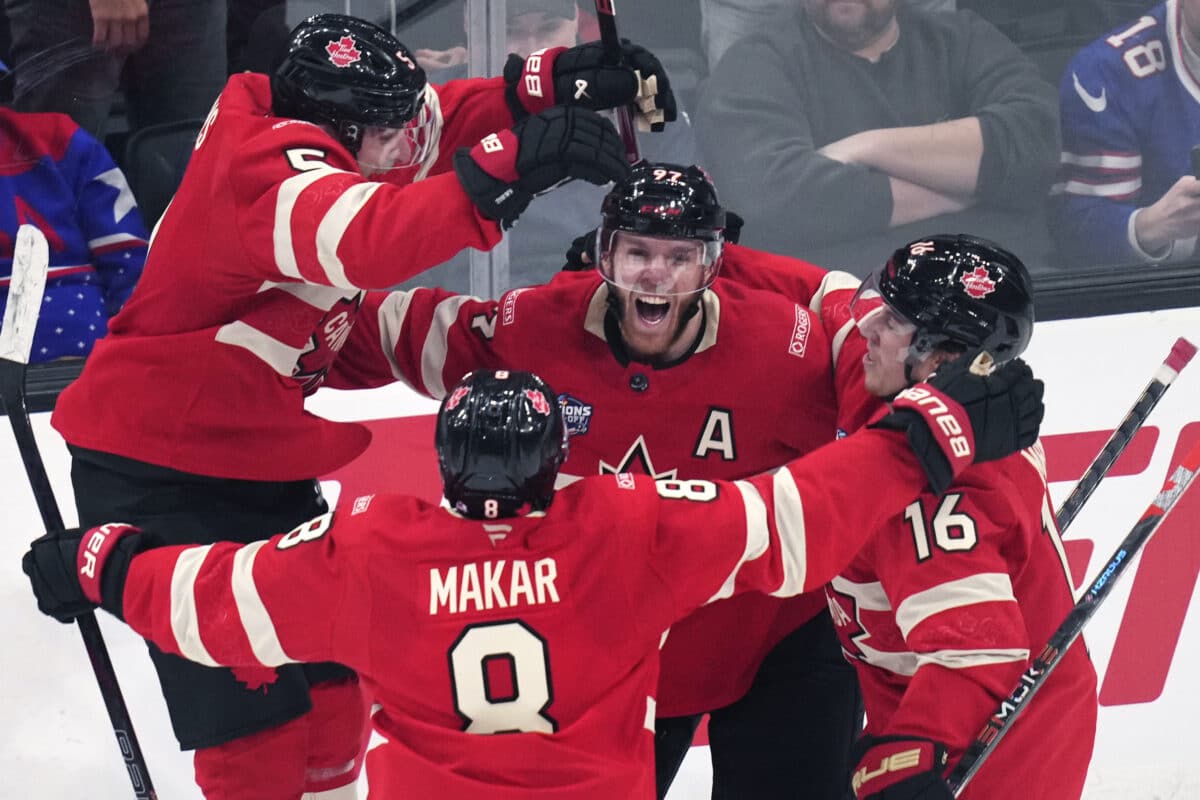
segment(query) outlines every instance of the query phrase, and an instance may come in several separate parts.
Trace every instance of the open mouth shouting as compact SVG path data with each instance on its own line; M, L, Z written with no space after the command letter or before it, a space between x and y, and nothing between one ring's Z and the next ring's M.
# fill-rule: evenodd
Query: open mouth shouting
M634 300L634 309L639 321L644 325L650 327L655 327L665 322L669 315L671 304L665 297L653 295L635 295Z

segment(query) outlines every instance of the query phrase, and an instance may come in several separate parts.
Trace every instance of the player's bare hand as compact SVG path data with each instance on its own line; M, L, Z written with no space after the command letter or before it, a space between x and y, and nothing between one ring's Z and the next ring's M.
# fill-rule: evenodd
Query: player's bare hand
M128 54L141 48L147 41L149 34L148 0L89 0L93 22L93 43L95 47L121 54Z
M1190 175L1186 175L1178 179L1158 201L1140 211L1134 221L1135 232L1139 243L1143 250L1152 255L1159 255L1165 252L1175 240L1189 238L1200 234L1200 180Z

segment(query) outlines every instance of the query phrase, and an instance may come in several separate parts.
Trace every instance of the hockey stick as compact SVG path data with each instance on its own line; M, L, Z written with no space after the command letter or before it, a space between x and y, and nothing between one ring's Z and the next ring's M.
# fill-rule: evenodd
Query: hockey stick
M622 58L622 49L616 26L614 0L595 0L595 9L602 42L607 57L611 64L619 64ZM628 106L621 106L615 109L618 130L624 143L628 163L632 165L641 160L632 114Z
M44 525L50 531L64 530L63 521L44 467L25 403L25 375L46 281L48 246L44 235L32 225L21 225L17 234L7 306L0 332L0 396L10 421L27 476ZM94 614L88 613L76 619L137 799L151 800L156 797L106 646Z
M1059 508L1056 518L1060 533L1066 530L1081 508L1141 427L1171 384L1197 352L1196 346L1182 336L1174 344L1168 356L1158 368L1138 399Z
M1200 444L1196 444L1171 473L1160 491L1093 581L1088 591L1075 605L1051 637L1048 643L1028 667L1007 699L1002 702L967 749L947 780L956 798L1010 728L1015 720L1042 686L1133 559L1168 515L1200 469Z

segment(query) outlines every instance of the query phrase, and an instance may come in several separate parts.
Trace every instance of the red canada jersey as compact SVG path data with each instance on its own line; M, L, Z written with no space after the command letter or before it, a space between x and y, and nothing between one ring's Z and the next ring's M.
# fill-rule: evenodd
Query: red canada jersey
M336 386L344 373L349 384L399 379L438 399L468 371L485 368L527 369L545 379L556 392L571 439L560 482L588 475L635 472L658 478L736 479L776 467L835 439L837 429L854 430L877 405L862 389L861 361L849 361L838 382L860 388L840 415L834 364L827 332L803 304L719 279L702 297L703 331L693 353L671 366L659 369L624 358L605 331L609 287L594 273L562 273L546 285L512 291L491 302L428 289L369 298L360 325L329 380ZM748 689L763 658L778 641L826 607L821 594L787 600L750 594L705 608L672 628L663 648L663 680L658 699L660 716L675 716L714 709L739 699Z
M512 122L501 79L454 82L440 90L428 87L425 99L441 131L428 166L391 177L408 185L364 179L352 154L315 124L271 116L268 77L247 73L232 77L205 121L180 188L155 231L142 276L131 298L88 360L82 374L59 398L52 422L69 443L197 474L251 480L296 480L327 473L354 459L367 445L370 433L360 425L328 422L305 412L302 399L319 385L355 323L364 288L386 288L443 261L465 247L490 248L501 238L499 225L481 216L449 167L454 150Z
M386 741L367 756L371 796L478 800L653 798L654 790L653 737L659 642L668 625L706 601L750 590L788 594L817 589L847 563L871 530L918 494L926 479L900 432L868 429L779 470L741 482L657 481L630 474L587 478L560 490L547 511L516 518L473 521L415 499L388 495L368 496L267 541L152 549L132 560L122 597L125 621L164 649L208 665L257 666L332 660L355 669L380 706L372 721ZM861 503L855 479L869 466L883 476L872 488L878 503ZM835 529L840 537L813 535Z
M1002 460L969 467L941 498L927 492L892 516L826 590L845 656L856 665L863 693L869 734L926 737L946 744L954 765L1074 605L1073 586L1046 485L1044 453L1040 444ZM1096 675L1082 640L1077 640L963 793L964 800L995 800L1013 797L1013 776L1020 775L1021 798L1079 798L1093 748L1097 714Z

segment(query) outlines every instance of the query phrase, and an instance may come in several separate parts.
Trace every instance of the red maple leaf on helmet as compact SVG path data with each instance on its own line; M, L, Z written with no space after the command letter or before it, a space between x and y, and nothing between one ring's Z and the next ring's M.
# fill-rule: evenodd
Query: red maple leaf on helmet
M326 48L330 61L337 67L342 68L361 60L361 52L356 46L355 40L352 36L346 35L337 40L332 40L327 44Z
M454 389L454 390L447 402L447 410L451 410L457 407L464 397L465 398L470 391L469 387L461 386Z
M540 391L529 389L523 390L526 397L530 400L535 411L540 414L547 415L550 413L550 406L545 396Z
M996 283L991 279L987 269L982 266L978 266L972 272L963 274L960 279L968 295L976 299L980 299L992 293L995 289Z

